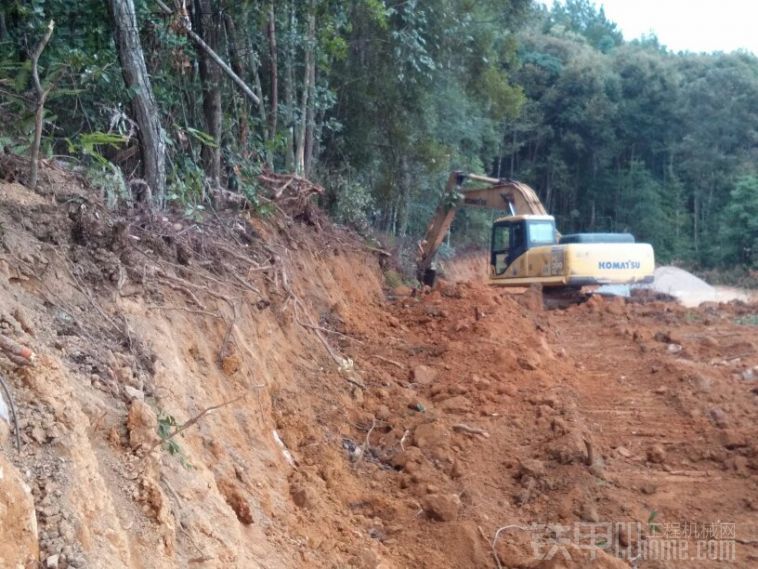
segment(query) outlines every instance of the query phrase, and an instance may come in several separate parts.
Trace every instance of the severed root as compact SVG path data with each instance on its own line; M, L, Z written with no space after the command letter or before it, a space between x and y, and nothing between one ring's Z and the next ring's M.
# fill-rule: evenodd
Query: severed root
M586 458L586 465L591 467L594 463L594 450L592 444L590 440L585 438L583 442L585 446L587 455Z
M0 349L7 357L10 360L18 366L34 366L37 357L31 349L18 343L4 335L0 334Z
M454 431L469 435L474 436L478 435L484 438L489 438L489 433L477 427L474 427L461 423L455 424L452 428Z

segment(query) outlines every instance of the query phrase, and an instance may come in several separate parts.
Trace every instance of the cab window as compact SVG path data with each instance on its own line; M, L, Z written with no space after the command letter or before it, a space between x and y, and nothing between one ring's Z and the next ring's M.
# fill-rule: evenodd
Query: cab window
M491 253L491 263L495 269L495 273L499 275L505 272L508 263L507 258L510 245L510 237L511 227L506 224L493 226Z
M553 222L549 221L530 221L528 225L529 229L529 240L530 246L534 246L554 244L556 242L555 235L555 228Z
M493 232L493 238L492 251L499 251L508 250L510 243L510 227L507 225L502 225L500 226L495 226Z
M522 221L512 225L512 244L511 251L513 255L520 255L526 247L526 234L525 225Z

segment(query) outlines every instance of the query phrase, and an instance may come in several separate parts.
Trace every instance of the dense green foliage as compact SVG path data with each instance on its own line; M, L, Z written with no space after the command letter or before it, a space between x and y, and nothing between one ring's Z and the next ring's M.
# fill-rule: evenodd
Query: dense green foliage
M255 176L263 168L303 172L328 188L324 204L338 220L412 239L423 232L450 170L461 169L520 179L535 187L562 230L627 230L654 244L658 258L702 266L757 266L758 257L758 58L747 53L715 54L672 53L652 38L626 42L615 24L587 0L568 0L549 11L527 0L349 0L270 1L188 0L193 28L205 34L214 24L219 34L211 44L263 101L256 106L225 78L210 83L201 68L199 51L153 1L135 0L139 33L160 111L168 149L168 198L193 211L208 196L208 150L221 149L221 185L255 198ZM0 9L0 140L14 152L25 152L32 135L34 112L28 55L52 18L57 29L40 60L43 84L54 84L47 102L42 154L69 155L88 168L96 182L121 193L140 172L136 124L130 110L131 93L125 89L106 2L91 0L11 0ZM490 214L463 213L454 226L452 245L486 241ZM223 117L220 133L211 133L203 97L212 88L220 90ZM309 80L309 57L315 71Z

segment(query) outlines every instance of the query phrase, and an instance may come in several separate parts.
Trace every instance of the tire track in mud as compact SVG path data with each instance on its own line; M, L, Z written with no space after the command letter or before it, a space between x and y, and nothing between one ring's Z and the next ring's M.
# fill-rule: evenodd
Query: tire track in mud
M603 469L604 476L613 489L605 492L604 498L617 503L621 510L640 520L654 515L663 528L683 527L684 522L699 524L721 521L736 524L737 537L751 543L758 534L755 513L748 502L756 493L756 478L744 469L736 469L733 454L725 450L722 441L728 440L727 431L716 426L706 410L713 398L700 393L693 399L689 384L671 371L672 367L657 365L669 358L674 361L677 355L666 353L664 345L647 345L617 331L596 315L588 314L586 318L560 314L552 319L559 332L557 344L579 364L575 383L577 411L604 460ZM715 566L752 567L758 560L758 548L754 544L737 542L735 560L718 561L697 559L696 543L691 544L687 561L672 559L649 562L656 567L711 567ZM723 388L719 384L719 398L724 401ZM708 362L696 362L704 369ZM614 519L607 522L627 521Z

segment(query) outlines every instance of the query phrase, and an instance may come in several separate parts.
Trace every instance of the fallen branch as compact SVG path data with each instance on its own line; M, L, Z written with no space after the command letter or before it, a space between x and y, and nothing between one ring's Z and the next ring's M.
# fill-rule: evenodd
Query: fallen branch
M402 370L406 367L402 364L398 362L384 357L379 355L372 355L369 357L374 358L380 360L395 366Z
M150 309L183 311L184 312L206 316L222 320L226 320L222 315L205 310L195 310L180 306L154 305L147 305L146 307Z
M360 461L365 455L368 451L370 447L370 437L376 425L376 421L375 418L372 418L372 424L367 433L364 444L362 447L362 451L359 457L357 458L356 463L360 462Z
M336 335L342 337L360 344L366 344L362 341L357 339L350 336L334 330L332 330L318 326L300 322L297 323L306 328L317 330L327 333Z
M214 246L221 251L234 258L242 262L247 263L253 265L257 267L259 265L255 260L233 250L217 242L214 242Z
M399 442L402 451L405 452L404 443L410 433L411 432L407 429L406 429Z
M180 434L195 424L206 415L213 411L230 405L244 398L244 395L218 405L213 406L206 408L177 428L171 433L157 442L150 448L146 454L150 454L155 448L167 442L176 436Z
M363 390L366 390L367 386L357 380L350 377L346 377L345 380L349 383Z
M15 437L15 444L17 452L20 452L20 440L19 427L17 415L16 410L12 396L8 387L2 375L0 375L0 384L4 392L13 418Z
M260 105L260 100L251 89L220 57L199 35L192 30L188 16L181 14L179 24L181 29L188 37L214 61L218 66L242 91L255 105ZM158 6L168 15L174 15L174 13L162 0L157 0Z
M295 178L293 177L292 177L283 185L275 192L274 196L273 196L275 200L280 198L289 185L293 182Z
M391 257L391 253L385 250L377 248L367 246L366 249L367 250L374 253L381 255L379 256L387 257Z
M175 291L180 292L187 296L192 302L202 310L206 310L206 306L199 300L193 292L186 287L179 284L173 283L166 279L160 280L160 282Z
M239 282L242 286L250 291L260 295L261 294L260 290L255 287L246 281L241 277L232 271L231 273L233 278ZM261 270L259 269L249 269L252 270Z
M491 543L491 548L493 556L497 565L498 569L503 569L496 549L496 545L501 533L510 529L518 529L524 531L529 531L529 529L519 525L513 524L514 525L509 525L498 528Z
M474 436L475 435L479 435L484 438L488 438L490 437L489 433L480 428L471 426L461 423L451 426L454 431Z
M189 289L192 288L202 291L210 296L229 303L229 299L224 295L217 293L205 286L199 285L186 280L179 277L170 275L159 269L155 274L159 277L171 281Z

